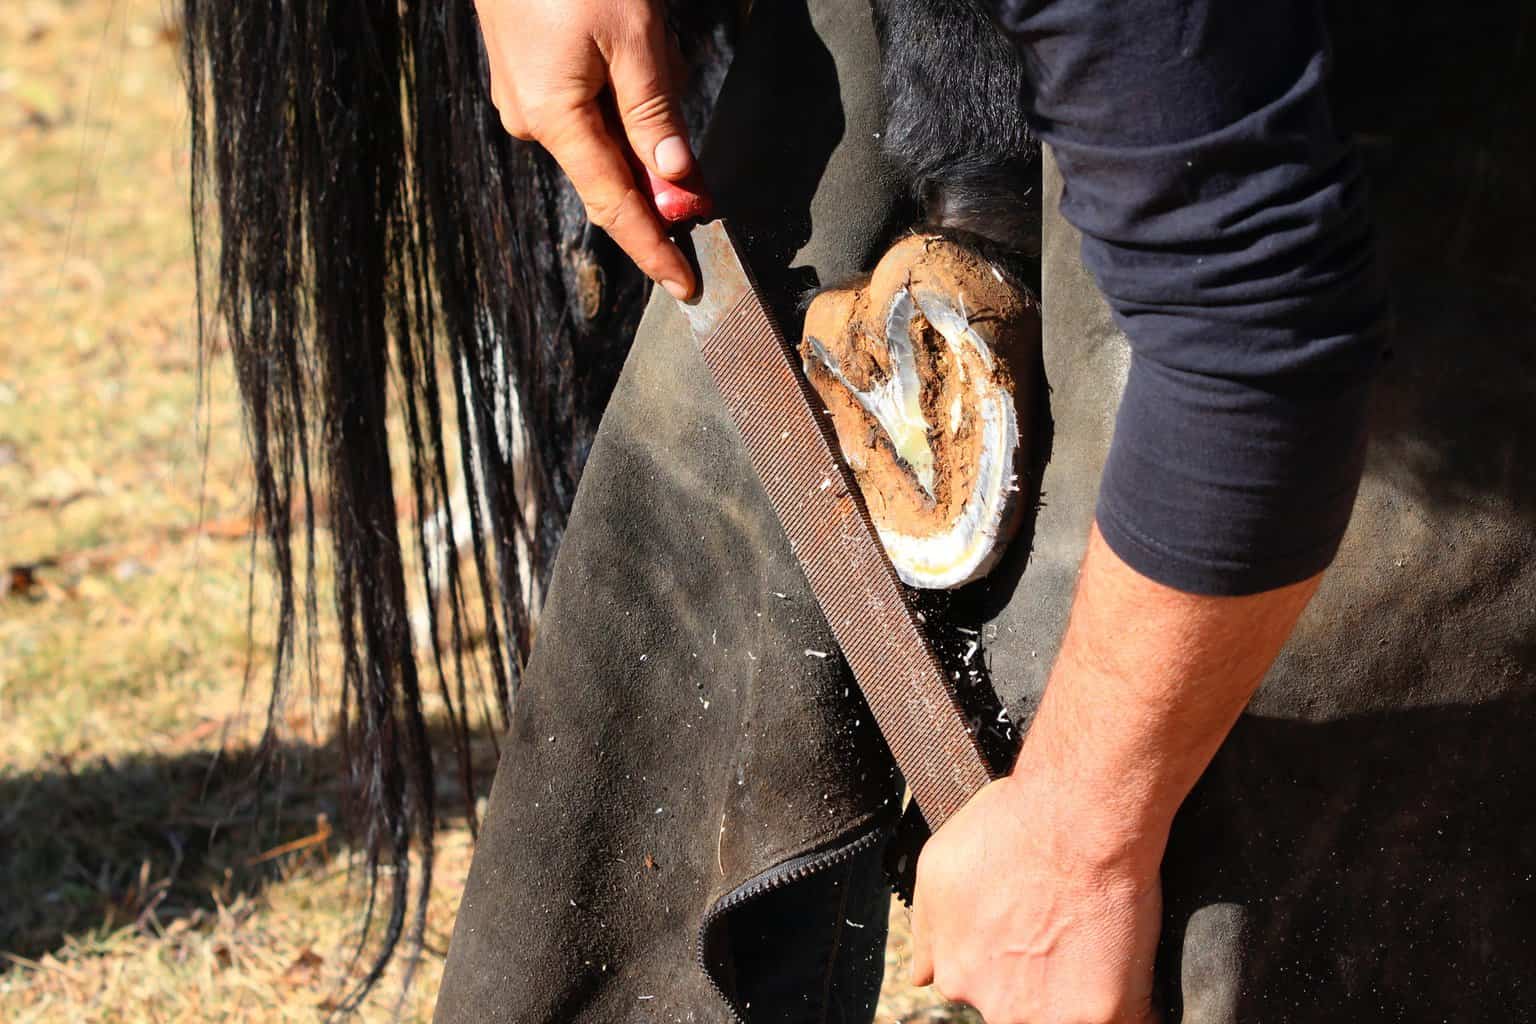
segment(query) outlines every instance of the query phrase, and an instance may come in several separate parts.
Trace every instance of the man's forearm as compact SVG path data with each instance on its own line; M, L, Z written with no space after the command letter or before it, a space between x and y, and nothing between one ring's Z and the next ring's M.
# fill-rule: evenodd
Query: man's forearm
M1090 857L1126 858L1155 871L1172 818L1268 670L1318 584L1319 577L1249 597L1207 597L1183 593L1154 582L1130 569L1093 529L1063 644L1014 774L1049 778Z
M1013 773L985 787L930 839L919 860L913 916L913 977L920 985L932 979L946 996L968 1002L997 1022L1084 1020L1142 1024L1154 1022L1152 972L1161 921L1160 867L1171 819L1268 669L1316 586L1315 578L1256 596L1216 598L1185 594L1140 576L1092 532L1063 645Z

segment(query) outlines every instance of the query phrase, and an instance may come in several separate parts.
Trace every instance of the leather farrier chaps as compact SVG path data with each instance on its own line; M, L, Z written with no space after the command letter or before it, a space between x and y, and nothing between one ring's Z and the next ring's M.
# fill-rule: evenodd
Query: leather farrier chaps
M1526 236L1536 220L1536 79L1522 60L1536 14L1523 0L1478 5L1335 3L1336 107L1367 157L1397 325L1377 386L1373 446L1352 525L1334 568L1281 659L1178 817L1164 866L1166 909L1157 980L1169 1019L1194 1024L1293 1021L1525 1021L1536 1017L1536 540L1536 250ZM746 955L741 921L800 888L822 885L823 903L799 904L807 942L839 947L818 986L862 985L882 934L869 852L893 816L897 786L883 747L840 661L811 656L831 643L674 306L653 300L586 469L453 939L439 1010L440 1021L722 1021L734 1012L752 1021L854 1020L869 993L840 1002L763 983L796 953ZM869 265L903 215L876 159L877 69L868 12L860 0L757 4L703 159L788 332L795 332L794 294ZM1060 185L1048 168L1043 283L1050 434L1037 521L1009 562L956 597L955 620L982 633L993 678L1018 719L1029 720L1062 632L1129 354L1077 257L1077 236L1053 214Z

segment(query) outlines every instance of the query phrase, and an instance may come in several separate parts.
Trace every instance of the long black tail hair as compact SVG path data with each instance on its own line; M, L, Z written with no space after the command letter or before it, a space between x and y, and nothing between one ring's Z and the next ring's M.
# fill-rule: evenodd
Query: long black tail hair
M269 710L278 709L303 641L316 626L316 521L329 525L341 659L341 737L364 837L369 895L364 923L383 917L368 972L341 1007L354 1008L402 942L419 949L431 879L435 802L434 771L408 609L417 603L428 618L430 676L440 693L473 828L470 704L474 701L492 735L504 727L534 627L531 596L546 579L598 416L612 388L647 290L643 279L583 217L581 205L547 155L505 137L492 104L471 0L184 0L185 55L192 134L192 204L198 253L200 330L205 357L215 339L229 346L243 406L261 535L275 578L276 651ZM674 26L694 74L685 111L697 131L728 61L738 2L675 4ZM421 571L408 580L397 497L407 494ZM450 485L450 458L471 497L455 511ZM484 632L484 659L465 657L472 620ZM403 425L404 442L391 457L389 423ZM464 572L454 537L471 538Z

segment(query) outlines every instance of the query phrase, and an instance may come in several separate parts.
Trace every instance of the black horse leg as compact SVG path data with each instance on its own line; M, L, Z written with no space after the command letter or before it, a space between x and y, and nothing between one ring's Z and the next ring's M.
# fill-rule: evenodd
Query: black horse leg
M1020 54L978 0L873 0L881 51L887 122L882 142L886 155L903 176L930 226L967 232L1014 252L1033 253L1039 248L1038 145L1026 122L1025 77Z

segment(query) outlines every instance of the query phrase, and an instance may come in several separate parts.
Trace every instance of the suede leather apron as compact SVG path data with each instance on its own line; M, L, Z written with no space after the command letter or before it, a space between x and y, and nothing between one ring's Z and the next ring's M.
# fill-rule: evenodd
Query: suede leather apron
M1164 867L1166 913L1157 980L1168 1019L1195 1024L1290 1021L1500 1021L1536 1019L1536 385L1536 174L1536 79L1520 56L1536 28L1528 4L1506 0L1465 10L1372 0L1335 6L1339 119L1365 149L1398 324L1377 388L1373 450L1345 546L1292 641L1177 819ZM870 962L883 935L872 858L895 813L900 783L842 662L807 655L832 643L674 305L662 295L648 309L582 480L456 927L437 1015L442 1022L852 1021L868 1011ZM869 266L904 216L877 160L878 68L868 9L861 0L759 1L721 99L703 164L789 334L797 334L796 293ZM981 631L993 680L1019 721L1029 721L1062 633L1129 354L1078 257L1077 235L1054 215L1061 183L1047 166L1043 293L1050 430L1040 437L1042 507L1024 540L993 575L956 596L953 621ZM808 949L826 965L812 985L795 959Z

